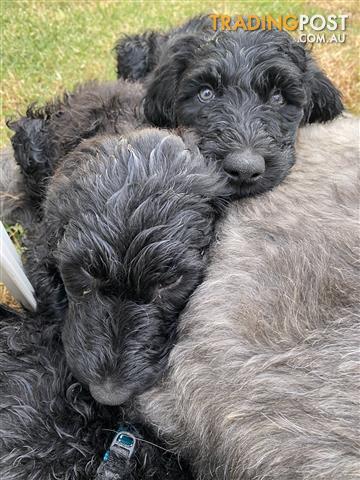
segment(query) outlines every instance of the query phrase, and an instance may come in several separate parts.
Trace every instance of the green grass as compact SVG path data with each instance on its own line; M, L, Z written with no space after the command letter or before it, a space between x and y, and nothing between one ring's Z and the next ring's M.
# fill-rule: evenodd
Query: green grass
M19 254L23 254L24 248L22 244L22 240L25 234L25 230L21 224L17 223L13 225L4 224L5 228L10 238L14 244Z
M214 11L232 14L267 14L278 15L290 13L296 14L312 12L320 13L325 11L332 13L356 10L356 4L336 2L336 9L326 5L319 7L318 2L292 1L207 1L131 1L127 0L115 1L49 1L33 1L1 0L1 57L1 103L0 146L8 143L11 132L5 127L5 119L24 112L28 104L34 102L41 103L67 89L71 89L75 84L91 78L108 79L115 79L115 64L111 50L118 36L123 33L139 32L148 29L165 29L182 21L195 14ZM354 67L358 66L355 56L358 50L352 51L352 46L356 39L354 32L345 56L345 46L340 46L338 50L348 63L348 55ZM349 98L352 99L352 87L356 88L356 74L344 63L340 70L344 73L349 84ZM341 73L333 72L336 80ZM334 68L339 69L337 59ZM354 110L356 105L348 105Z

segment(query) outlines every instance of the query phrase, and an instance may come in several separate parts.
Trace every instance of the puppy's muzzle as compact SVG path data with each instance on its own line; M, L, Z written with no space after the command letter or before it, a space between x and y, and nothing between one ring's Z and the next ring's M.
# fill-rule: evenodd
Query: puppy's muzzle
M225 157L223 167L232 180L238 183L253 183L257 181L265 171L265 160L261 155L251 150L246 150L241 152L237 151L230 153Z
M105 381L104 383L98 384L92 384L88 387L93 398L98 402L102 404L114 406L115 405L119 405L125 403L130 397L132 392L124 389L120 388L110 381Z

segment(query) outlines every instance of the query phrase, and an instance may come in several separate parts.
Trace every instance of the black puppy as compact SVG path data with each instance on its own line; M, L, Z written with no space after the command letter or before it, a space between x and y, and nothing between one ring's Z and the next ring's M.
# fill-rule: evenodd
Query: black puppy
M103 464L104 478L118 480L188 480L192 478L187 468L156 436L151 427L139 424L135 414L118 407L109 407L101 405L94 401L88 392L72 375L66 363L61 338L62 320L53 316L53 311L39 304L40 313L19 312L0 305L0 356L1 366L0 383L1 389L0 412L1 452L0 478L5 479L30 480L81 480L94 478L102 457L114 436L117 422L123 422L124 416L131 421L131 429L136 431L136 446L131 459L118 455L116 459L116 473L110 478L111 469Z
M139 78L148 74L146 89L139 82L131 83L123 81L101 85L93 83L84 86L59 101L51 102L42 109L29 109L26 117L8 124L16 132L12 139L16 159L25 178L25 188L31 201L39 208L47 180L60 158L84 139L100 133L126 133L142 126L151 124L162 127L183 127L193 131L203 154L221 165L233 194L240 197L263 192L275 186L285 177L295 160L294 149L297 128L303 123L330 120L339 114L343 108L339 93L329 80L318 68L306 50L286 33L275 31L245 31L215 33L210 29L208 17L199 17L167 34L147 34L128 38L118 49L120 65L127 65L121 72L127 78ZM134 60L147 65L142 71L134 72ZM144 95L145 118L140 106ZM133 49L140 49L140 53L134 53Z
M146 91L144 109L148 121L159 127L186 127L196 134L201 152L221 165L234 193L240 197L263 192L275 186L285 177L295 160L294 146L298 127L302 124L331 120L342 112L343 108L339 92L312 59L308 51L285 32L270 30L213 32L203 16L192 23L186 34L175 31L166 36L160 36L151 54L152 72L146 71L147 78L145 84ZM126 51L118 49L118 61L121 75L130 76L127 72L121 74L121 65L127 62Z
M227 193L226 183L222 180L215 164L204 159L197 149L185 145L180 137L152 129L129 135L126 140L115 136L98 137L84 142L61 162L50 182L44 207L44 217L28 240L27 269L40 303L48 310L55 307L57 314L65 316L62 336L68 364L78 379L88 386L95 399L104 404L121 404L153 385L166 367L168 354L175 340L177 319L192 292L201 281L206 264L207 250L212 240L215 219Z
M65 93L63 97L49 102L42 108L29 107L25 116L15 121L9 121L8 125L15 133L11 140L13 147L15 159L19 166L23 179L27 208L40 209L45 193L47 182L54 172L59 161L85 139L106 133L111 134L125 135L144 125L144 117L140 110L140 106L144 93L142 85L119 80L102 84L91 82L79 86L71 93Z
M129 35L122 36L116 44L114 49L116 57L118 78L121 78L132 81L143 80L157 65L162 46L171 38L176 35L210 30L212 22L208 16L198 16L191 19L181 26L174 28L167 32L147 31L141 34Z

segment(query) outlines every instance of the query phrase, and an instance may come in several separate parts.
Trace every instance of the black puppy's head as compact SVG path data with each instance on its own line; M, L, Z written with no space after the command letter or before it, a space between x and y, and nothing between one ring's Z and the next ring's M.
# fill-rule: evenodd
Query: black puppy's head
M66 290L68 305L63 333L63 341L68 363L76 376L88 385L94 398L103 403L120 404L151 386L163 370L176 333L177 319L192 292L201 280L205 265L206 251L211 240L218 199L225 191L225 185L212 162L208 162L196 151L189 151L179 137L155 130L145 130L131 136L127 140L111 137L85 142L72 154L68 156L50 184L44 216L51 227L49 235L54 246L54 256Z
M295 160L294 145L298 126L302 123L331 120L343 110L339 93L329 80L318 68L306 50L286 33L277 31L247 31L239 30L235 32L221 32L212 34L180 35L173 37L168 43L148 83L144 106L145 114L149 121L158 126L184 126L193 130L196 134L201 152L207 157L220 163L235 195L244 196L263 192L278 184L284 177Z

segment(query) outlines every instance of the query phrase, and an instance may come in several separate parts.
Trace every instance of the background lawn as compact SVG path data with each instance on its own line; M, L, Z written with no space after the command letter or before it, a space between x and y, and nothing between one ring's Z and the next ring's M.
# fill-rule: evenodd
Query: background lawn
M149 29L164 29L180 23L194 14L214 12L247 15L270 15L276 16L290 14L349 14L346 44L313 44L313 50L322 67L343 93L346 106L351 112L358 113L360 88L358 67L359 43L359 17L357 1L261 0L242 1L154 0L143 1L119 0L88 0L56 1L0 0L1 16L1 97L0 148L8 144L11 133L6 127L5 120L24 113L28 104L34 102L41 104L66 89L72 89L75 84L93 78L104 80L115 79L115 64L112 51L115 41L121 34L139 32ZM10 232L15 238L22 233L20 227ZM5 290L0 285L0 301L5 299Z
M119 34L137 32L147 29L164 29L180 23L192 15L213 11L232 14L281 15L290 14L351 14L346 44L314 44L314 51L323 68L343 92L346 105L352 112L359 112L359 88L358 65L359 43L359 19L357 15L357 1L281 1L277 0L241 1L197 1L182 0L165 1L161 0L135 1L126 0L114 1L75 0L71 1L33 1L1 0L1 52L2 56L1 71L1 120L0 147L8 143L11 132L5 127L5 118L24 112L30 102L41 103L66 89L71 89L77 83L91 78L106 79L115 79L115 65L111 50Z

